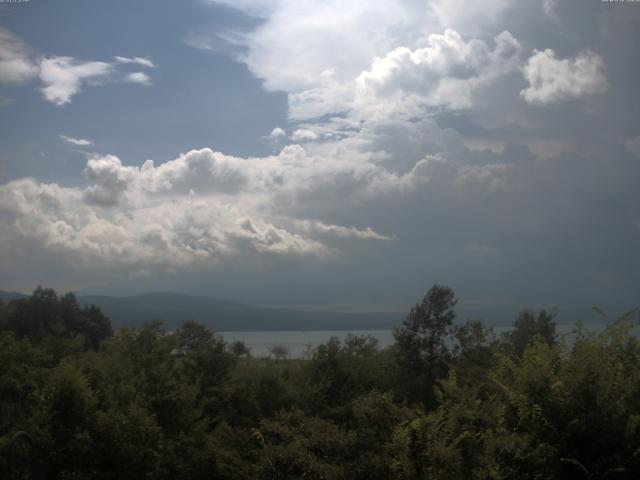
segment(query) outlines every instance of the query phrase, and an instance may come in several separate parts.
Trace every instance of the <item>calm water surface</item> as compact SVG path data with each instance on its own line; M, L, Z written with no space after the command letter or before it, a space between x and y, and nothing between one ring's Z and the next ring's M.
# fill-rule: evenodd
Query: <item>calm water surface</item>
M370 335L378 339L380 348L390 346L393 342L392 330L357 330L353 331L272 331L262 332L258 331L250 332L219 332L227 342L239 340L244 342L251 350L251 354L257 357L270 355L269 349L274 346L286 346L289 350L289 357L299 358L303 356L306 350L327 342L333 335L343 341L350 334L359 336Z
M305 352L326 342L333 336L338 337L342 342L349 334L358 336L371 335L377 339L381 348L389 347L394 342L392 330L355 330L351 331L259 331L237 332L219 332L227 342L242 341L251 349L251 354L255 357L270 356L269 349L275 346L287 346L290 358L299 358L304 356ZM575 323L565 325L557 325L556 330L560 335L564 335L570 341L572 337L571 332L575 327ZM604 323L589 323L584 326L590 330L596 330L603 327ZM500 335L513 327L507 326L493 328L495 334Z

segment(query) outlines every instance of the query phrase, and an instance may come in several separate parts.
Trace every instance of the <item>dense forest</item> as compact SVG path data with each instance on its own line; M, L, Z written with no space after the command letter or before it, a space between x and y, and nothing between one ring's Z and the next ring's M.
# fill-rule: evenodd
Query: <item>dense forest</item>
M350 336L343 343L335 338L309 351L305 358L254 358L243 343L229 344L209 329L190 320L170 333L159 322L113 331L109 319L96 307L82 307L72 293L59 296L51 289L37 288L31 297L0 304L0 466L3 478L94 479L500 479L640 478L640 344L634 333L635 311L613 321L603 320L603 329L588 331L578 322L569 338L556 334L553 312L522 311L509 333L498 336L480 321L456 322L454 293L447 287L434 285L394 331L395 345L381 350L373 337Z

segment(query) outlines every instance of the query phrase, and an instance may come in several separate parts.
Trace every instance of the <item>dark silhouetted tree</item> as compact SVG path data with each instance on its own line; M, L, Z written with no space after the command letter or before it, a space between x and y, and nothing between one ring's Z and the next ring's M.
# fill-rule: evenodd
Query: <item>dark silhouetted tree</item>
M504 338L509 346L517 356L521 356L526 348L533 340L538 339L549 345L554 345L556 341L555 323L554 319L556 315L555 311L548 312L544 310L540 311L537 315L532 310L523 310L516 320L513 330L504 334Z
M448 339L451 333L452 322L455 318L454 308L457 302L454 292L448 287L436 284L427 293L421 302L413 307L402 325L394 330L394 337L396 341L398 363L402 371L407 395L410 401L421 401L428 407L433 407L435 403L434 386L436 380L445 376L448 370L447 363L450 358Z

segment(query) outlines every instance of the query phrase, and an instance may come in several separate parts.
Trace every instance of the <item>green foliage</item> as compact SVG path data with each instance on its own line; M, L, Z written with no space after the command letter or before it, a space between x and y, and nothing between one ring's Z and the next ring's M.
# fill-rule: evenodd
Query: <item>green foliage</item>
M289 348L285 345L275 345L271 347L270 346L269 351L273 357L277 360L283 360L287 358L289 354Z
M283 363L265 359L239 363L225 383L225 419L231 421L234 425L255 426L264 418L272 417L279 410L288 408L293 405L295 397L299 396L291 376L296 374L296 362Z
M386 375L379 375L382 370L389 374L389 358L379 352L377 340L371 336L355 336L349 335L343 344L334 336L325 344L319 345L313 354L307 366L308 371L307 375L308 383L305 389L308 395L308 399L305 403L305 407L311 412L325 415L335 419L343 419L348 412L348 405L351 400L375 389L381 390L386 388L389 381Z
M342 342L335 338L309 351L305 358L252 358L243 344L227 345L222 338L196 322L186 322L174 332L165 331L159 323L111 332L98 309L79 307L71 294L59 297L51 290L38 288L32 297L0 305L0 477L7 478L7 450L12 433L26 429L37 444L38 460L33 463L41 478L54 479L357 479L551 479L640 478L640 343L635 334L635 311L593 333L578 324L570 342L558 342L552 313L524 311L517 319L513 330L499 339L478 320L454 326L455 297L450 289L435 285L396 331L396 345L381 350L373 337L350 336Z
M532 310L523 310L515 322L515 325L513 330L505 334L505 342L510 349L518 355L521 356L529 344L536 340L542 341L550 345L556 344L555 319L556 311L549 312L542 310L536 315Z
M264 479L343 479L350 478L347 474L347 465L352 444L351 436L333 422L316 417L308 417L298 409L279 413L272 419L262 420L259 429L259 437L263 445L260 454L257 478Z
M11 301L3 310L0 324L3 331L11 331L19 338L27 338L33 342L38 343L51 337L66 338L82 337L85 349L97 349L100 342L110 336L112 331L109 319L103 315L99 308L92 305L81 308L72 292L59 297L52 289L46 289L39 286L30 297ZM59 341L53 349L60 357L67 353L65 348L60 349Z
M448 339L452 334L452 323L456 316L454 310L457 300L453 292L449 287L441 286L436 284L429 290L420 303L413 307L403 324L394 331L394 335L397 345L397 351L398 363L401 368L402 382L407 387L406 396L411 402L421 402L428 408L432 408L435 404L435 394L433 386L436 380L445 376L448 370L448 364L451 358Z
M0 449L7 444L12 434L19 430L27 431L37 440L41 440L46 434L46 398L47 382L52 363L52 357L44 351L35 347L27 339L17 340L12 332L0 332ZM0 455L0 463L7 459Z

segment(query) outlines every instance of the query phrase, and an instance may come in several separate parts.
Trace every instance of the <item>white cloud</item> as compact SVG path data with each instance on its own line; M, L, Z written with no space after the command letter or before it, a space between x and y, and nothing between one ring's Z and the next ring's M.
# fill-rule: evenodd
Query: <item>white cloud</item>
M131 57L115 56L114 59L117 63L126 64L133 64L142 66L150 68L154 68L155 66L151 60L147 58L143 57Z
M383 0L365 3L358 0L331 0L319 3L312 0L279 0L271 2L256 0L244 0L240 2L221 0L230 6L261 18L260 24L253 31L238 33L246 47L246 51L235 56L246 64L252 73L263 80L265 88L287 92L289 100L289 115L292 120L307 120L337 113L346 114L353 109L358 89L357 79L370 73L373 59L394 61L390 58L401 52L412 52L417 56L421 50L432 46L434 32L455 31L459 37L467 39L482 33L483 38L495 25L510 4L505 0L481 0L470 6L468 2L458 1ZM406 92L399 106L396 98L376 98L384 103L379 110L396 110L411 103L410 94L417 95L420 102L428 98L430 103L442 107L462 108L469 105L469 99L480 83L488 81L488 69L498 67L494 62L477 81L453 75L448 81L440 77L435 80L437 88L429 86L430 78L423 78L424 84L416 93L418 78L414 79L413 92ZM406 62L404 74L421 69ZM481 40L470 40L472 49ZM470 52L468 56L473 57L482 52Z
M28 179L16 181L0 186L0 236L7 245L21 245L21 239L43 252L54 252L84 262L89 266L119 265L130 270L145 269L177 269L213 265L254 254L332 259L338 253L331 238L353 241L392 241L392 236L379 233L370 227L357 227L307 218L306 205L317 206L312 198L303 198L315 191L325 191L341 179L342 187L372 198L379 185L397 182L398 178L383 169L350 154L337 158L318 158L310 155L299 145L285 147L278 155L261 158L237 158L207 149L190 151L171 161L156 166L149 160L141 167L126 166L114 155L89 157L84 173L89 185L83 188L44 184Z
M376 240L389 241L393 240L393 236L386 236L378 233L368 227L365 229L358 229L354 227L347 227L335 225L328 225L322 222L315 221L301 221L296 224L304 230L308 232L315 232L333 235L340 237L367 240L372 239Z
M18 84L28 82L37 76L38 71L38 67L32 59L28 47L17 37L12 32L0 27L0 83L9 83Z
M146 74L142 72L133 72L135 73L130 73L126 75L124 81L131 83L136 83L142 85L147 86L151 85L151 81L150 77Z
M355 105L368 117L372 115L388 115L389 110L404 112L411 115L416 113L416 109L426 105L447 107L451 109L463 109L472 107L474 91L491 82L498 76L514 70L518 64L521 47L518 41L507 31L503 32L495 38L495 49L491 50L485 42L475 39L465 42L458 32L447 29L443 35L433 34L429 36L425 47L414 50L403 47L397 48L383 57L375 59L370 69L361 73L357 80L357 93Z
M93 145L93 142L89 140L85 139L79 139L71 137L64 135L60 135L60 138L66 143L78 146L89 146Z
M477 39L465 40L457 31L447 30L442 34L433 34L428 36L423 47L412 49L402 46L373 59L364 69L353 77L341 80L334 69L323 70L316 78L316 85L303 89L294 89L289 92L289 116L295 120L308 120L328 115L341 113L356 121L378 121L397 114L409 117L422 113L424 107L446 108L452 110L467 109L473 107L474 97L479 90L490 85L501 76L516 70L520 65L521 44L506 30L495 37L493 50L485 41ZM302 139L294 134L293 139Z
M140 205L136 208L103 209L86 200L88 194L77 189L36 183L32 180L20 180L0 187L1 213L4 219L9 217L11 226L4 224L0 227L0 233L7 248L14 245L17 249L21 241L28 241L39 252L48 252L67 257L69 262L83 268L123 268L130 272L142 269L158 269L162 271L209 266L239 258L250 253L299 256L325 256L331 253L322 243L283 228L265 219L248 215L240 209L211 199L197 200L187 197L174 198L166 201Z
M270 132L269 137L272 139L277 139L282 138L286 136L286 133L284 129L280 127L276 127Z
M80 92L85 85L101 85L115 79L116 65L123 62L123 58L129 63L143 64L143 59L136 57L130 60L123 57L116 57L116 63L111 63L92 61L84 62L71 57L54 57L41 59L39 67L39 77L44 86L41 89L46 100L61 106L71 102L72 97ZM147 86L151 85L151 78L144 72L134 72L125 75L122 81Z
M250 0L240 2L222 1L232 7L253 15L259 15L263 20L256 29L240 34L247 50L236 57L246 63L252 74L264 80L265 89L286 91L289 96L289 114L292 119L306 119L347 110L354 94L354 79L369 65L372 58L383 54L409 40L414 41L427 26L428 11L423 4L414 0L386 0L364 3L358 0L329 0L321 3L311 0L280 0L273 2Z
M133 167L127 167L123 166L119 158L112 155L108 155L103 157L97 156L90 158L84 171L85 176L93 184L85 190L85 198L89 203L101 206L108 207L118 205L122 196L136 176L139 170Z
M84 61L68 56L59 56L43 57L32 52L26 44L11 32L0 27L0 83L25 83L38 78L43 85L41 91L45 99L60 106L70 103L73 96L80 92L87 85L100 85L114 80L119 64L131 64L154 68L153 64L148 58L115 56L113 62L91 61ZM143 85L151 85L151 79L147 74L140 72L125 74L123 81Z
M192 190L197 194L225 194L238 193L248 182L248 166L245 160L215 152L210 149L206 148L199 150L194 150L181 155L176 159L155 167L153 161L149 160L142 165L138 179L138 186L146 192L156 194L184 194Z
M250 261L253 255L332 260L355 242L397 242L396 230L387 225L382 232L367 223L369 219L381 219L370 205L402 202L421 212L429 202L424 196L443 190L445 197L464 195L465 188L476 193L509 191L502 186L513 178L502 173L509 167L490 165L474 168L461 160L450 160L448 154L420 155L405 173L395 169L397 161L412 158L411 144L424 153L422 136L434 142L443 133L423 123L395 124L394 130L360 131L349 137L332 139L322 143L308 142L309 151L299 145L288 145L276 155L256 158L238 158L208 149L192 150L170 161L157 165L149 159L140 167L125 165L117 156L90 156L84 172L88 185L84 188L42 184L32 180L20 180L0 186L0 236L10 249L26 245L46 255L52 252L72 262L79 261L88 268L122 268L129 272L179 270L208 267L227 262ZM388 136L401 139L399 145L385 144L385 151L375 142Z
M542 103L589 94L606 84L602 59L588 52L563 61L547 49L523 60L519 41L542 49L564 39L584 38L571 31L545 37L542 46L533 43L539 32L550 33L552 25L543 15L541 0L526 5L540 19L499 22L510 8L505 1L457 2L406 0L370 2L351 0L319 2L308 0L229 0L228 5L261 17L256 30L231 38L245 45L231 50L268 89L287 92L291 125L272 129L269 140L301 142L260 158L239 158L209 149L191 150L170 161L133 166L114 156L94 156L87 161L84 187L67 187L25 179L0 186L0 271L9 272L19 264L15 251L25 251L25 261L34 263L33 271L57 261L92 272L190 272L224 263L228 273L246 272L247 278L276 259L289 265L340 260L340 266L305 279L319 283L340 270L373 278L370 272L396 265L400 274L391 271L380 281L399 289L395 281L401 274L410 289L425 281L424 272L463 283L465 276L480 278L461 254L487 258L498 270L495 279L508 284L521 281L524 270L536 278L559 258L578 259L576 251L590 248L583 238L598 238L598 245L581 258L605 258L623 242L632 243L638 230L637 195L628 186L639 176L628 174L640 164L622 154L604 162L588 149L605 135L580 143L589 133L580 132L580 119L550 116L514 100L524 85L519 67L531 84L522 94L527 101ZM105 77L82 77L76 90L96 81L122 81L128 73L152 67L137 57L109 58L112 73ZM549 163L505 146L511 139L526 144L557 141L573 146ZM480 141L494 141L495 152L467 150L457 129ZM618 96L629 92L626 82L616 82ZM631 138L626 147L635 152L640 141ZM497 35L506 25L512 30Z
M549 48L542 51L536 51L529 59L523 70L523 74L529 83L529 87L521 91L521 95L528 104L549 104L563 100L602 93L608 89L604 63L601 57L590 50L586 50L578 54L575 58L565 59L557 59L554 51Z
M41 90L46 100L61 106L70 102L72 96L80 92L83 86L93 84L99 84L107 80L113 69L111 64L103 62L83 62L70 57L53 57L43 59L40 63L39 77L44 86Z
M309 129L299 128L301 129L297 129L292 133L291 138L294 141L316 141L319 137L317 133Z
M489 28L493 28L509 4L508 0L479 0L471 4L462 0L380 0L373 2L363 2L359 0L328 0L321 2L310 0L215 0L263 20L256 29L242 35L248 50L243 59L255 75L265 80L265 86L269 89L292 92L306 90L316 86L316 79L325 71L332 70L337 80L341 82L355 77L368 66L372 58L383 55L397 47L406 46L414 50L429 34L450 28L458 31L463 35L475 35Z
M0 185L0 239L3 245L0 270L11 272L19 257L22 271L38 272L43 259L48 266L53 262L68 275L109 275L115 279L137 274L160 275L165 273L192 274L221 266L227 271L257 272L283 264L304 268L318 264L325 272L355 271L365 262L382 269L390 263L408 265L420 262L419 271L434 270L444 275L459 261L461 251L476 257L484 257L498 268L524 268L522 262L541 248L566 254L562 246L579 244L574 235L600 230L616 220L606 212L596 219L584 206L607 198L611 193L601 182L603 168L615 176L606 184L616 189L620 183L622 168L586 157L564 158L553 162L535 161L525 147L505 147L504 152L470 152L455 132L440 130L432 118L411 122L393 120L367 124L351 136L287 146L274 156L239 158L208 149L192 150L166 163L145 162L141 167L128 165L113 155L90 157L85 168L86 187L66 187L25 179ZM578 169L580 186L568 200L565 187L575 185ZM633 195L624 189L620 201L633 207ZM619 222L629 222L627 214Z
M411 21L414 9L409 2L392 2L388 0L365 3L354 0L331 0L319 3L311 0L294 1L286 0L271 3L267 8L248 1L242 5L235 2L228 2L231 6L251 11L259 7L265 17L265 21L259 27L245 35L248 50L243 59L255 75L265 80L265 87L272 90L299 91L314 87L322 72L333 69L339 81L354 77L366 66L371 58L392 48L394 42L389 36L390 27Z

